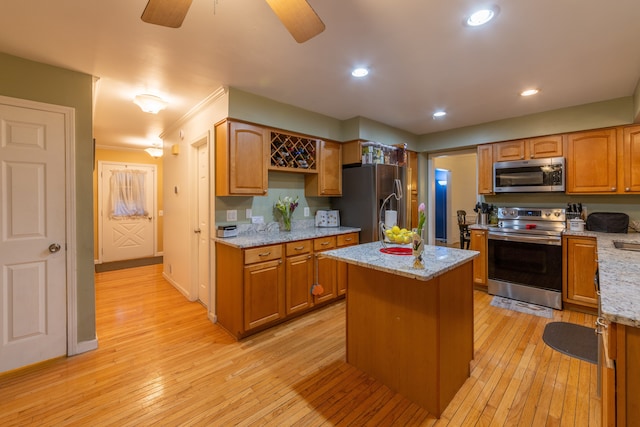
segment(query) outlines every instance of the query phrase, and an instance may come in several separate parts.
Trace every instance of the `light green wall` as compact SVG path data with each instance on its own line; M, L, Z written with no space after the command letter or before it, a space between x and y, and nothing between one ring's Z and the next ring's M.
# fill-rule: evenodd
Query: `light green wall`
M639 123L640 121L640 79L635 89L633 96L633 112L634 122Z
M419 136L417 151L427 151L431 152L478 145L484 143L537 136L622 125L633 123L634 119L632 97L625 97L606 101L566 108L476 125L435 133Z
M90 341L96 338L95 327L95 304L93 248L93 193L92 182L93 162L92 121L92 76L39 63L0 53L0 94L6 96L71 107L75 109L75 152L76 174L76 213L77 283L78 342Z
M389 126L379 122L362 117L359 117L359 139L374 141L389 145L401 144L404 143L408 144L408 148L415 150L417 146L418 137L415 134L395 128Z

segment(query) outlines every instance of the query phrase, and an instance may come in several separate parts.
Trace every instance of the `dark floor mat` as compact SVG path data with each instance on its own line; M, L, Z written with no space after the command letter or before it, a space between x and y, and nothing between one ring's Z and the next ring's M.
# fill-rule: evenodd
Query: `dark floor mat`
M584 326L565 322L552 322L546 325L543 335L543 341L552 348L570 356L595 364L597 364L597 356L598 350L597 337L593 328L589 328Z

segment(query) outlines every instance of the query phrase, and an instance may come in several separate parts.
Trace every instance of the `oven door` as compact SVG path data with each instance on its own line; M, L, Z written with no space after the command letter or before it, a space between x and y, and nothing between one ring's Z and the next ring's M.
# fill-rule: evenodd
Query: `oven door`
M488 278L498 281L517 284L540 289L558 292L562 292L562 255L561 238L557 236L508 235L507 233L488 233Z

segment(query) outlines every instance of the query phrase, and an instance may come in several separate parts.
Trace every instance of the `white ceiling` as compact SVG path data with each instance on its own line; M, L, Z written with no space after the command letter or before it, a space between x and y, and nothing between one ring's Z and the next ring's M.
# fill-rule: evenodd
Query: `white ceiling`
M147 0L0 0L0 51L100 77L94 110L94 135L101 146L148 146L147 137L157 136L220 86L230 86L339 119L363 116L419 135L522 115L632 95L640 77L640 0L494 0L501 10L496 20L482 29L463 26L463 18L484 1L462 0L431 1L421 0L308 0L326 25L325 32L303 44L297 44L263 0L194 0L181 29L171 29L144 23L139 19ZM171 105L156 116L142 113L130 100L140 91L162 95ZM349 75L353 66L370 67L370 77L359 81ZM532 98L520 98L517 93L531 86L539 87L543 92ZM430 115L438 108L449 111L446 119L434 120Z

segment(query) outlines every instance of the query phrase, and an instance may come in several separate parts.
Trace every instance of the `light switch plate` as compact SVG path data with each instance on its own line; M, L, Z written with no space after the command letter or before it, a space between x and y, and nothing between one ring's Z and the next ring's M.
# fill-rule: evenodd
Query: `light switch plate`
M252 216L252 210L253 209L249 208L245 210L245 217L246 219L250 219Z
M226 220L229 221L237 221L237 210L227 210L226 213Z
M310 212L309 207L304 207L304 217L308 217L310 216Z

